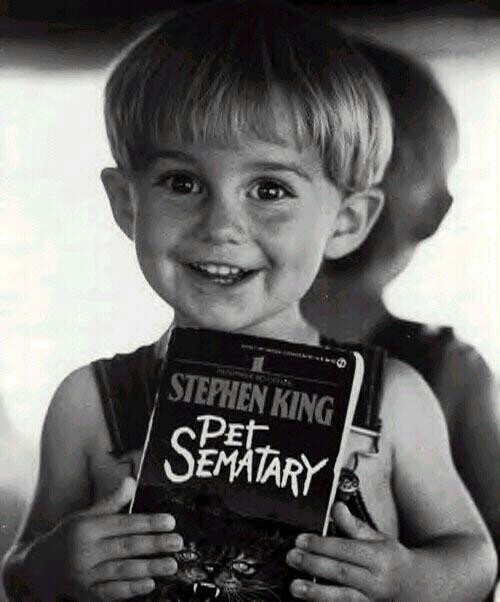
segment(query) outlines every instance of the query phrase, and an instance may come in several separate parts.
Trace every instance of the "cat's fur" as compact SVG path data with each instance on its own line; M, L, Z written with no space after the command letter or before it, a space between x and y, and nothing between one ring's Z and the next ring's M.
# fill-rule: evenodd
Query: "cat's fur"
M146 599L161 602L194 602L199 601L212 602L248 602L283 601L289 599L287 592L292 575L285 562L286 553L292 547L296 531L272 521L245 518L225 507L218 496L177 490L168 500L168 507L177 520L176 530L184 537L185 548L175 555L178 566L177 573L171 577L156 580L156 590Z

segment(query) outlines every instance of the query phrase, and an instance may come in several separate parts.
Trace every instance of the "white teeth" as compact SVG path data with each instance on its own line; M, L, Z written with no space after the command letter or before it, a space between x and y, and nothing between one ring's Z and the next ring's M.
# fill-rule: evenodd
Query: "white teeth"
M218 598L221 592L220 588L214 584L206 582L202 582L202 584L203 588L215 590L214 594L214 598ZM199 583L194 581L193 586L193 593L196 595L198 589Z
M195 263L196 268L200 270L205 271L213 275L222 276L237 275L244 271L239 267L222 264L208 263Z
M219 266L217 267L211 264L210 269L211 273L214 273L219 275L226 276L230 274L232 269L228 266Z

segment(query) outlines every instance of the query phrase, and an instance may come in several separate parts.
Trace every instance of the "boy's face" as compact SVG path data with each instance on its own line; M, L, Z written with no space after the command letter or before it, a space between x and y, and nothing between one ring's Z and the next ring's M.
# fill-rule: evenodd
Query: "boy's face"
M167 144L155 154L145 171L128 182L116 183L116 175L104 180L118 224L134 240L141 269L151 286L175 311L176 321L180 325L244 332L271 336L290 331L301 323L299 303L315 278L326 249L342 237L338 229L341 196L334 184L325 177L318 152L309 148L301 151L292 146L249 140L235 147L218 147L183 144Z

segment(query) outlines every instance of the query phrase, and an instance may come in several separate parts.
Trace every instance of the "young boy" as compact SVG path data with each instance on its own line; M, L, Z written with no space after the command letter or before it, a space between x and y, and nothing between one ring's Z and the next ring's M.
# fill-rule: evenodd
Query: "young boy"
M377 188L391 150L390 116L382 91L368 66L334 29L278 2L218 2L177 15L140 42L117 66L107 86L106 111L108 133L117 168L104 169L102 176L116 222L135 245L141 270L157 294L175 310L175 324L247 333L312 344L320 343L320 334L303 319L298 304L316 276L323 257L341 257L362 243L383 202ZM392 361L386 372L381 414L383 426L379 455L361 460L357 469L376 530L354 518L342 503L334 508L334 522L349 538L302 535L286 560L310 577L290 584L293 597L309 600L479 600L490 588L495 572L495 555L481 519L457 476L450 459L442 417L426 385L406 366ZM5 582L12 599L53 600L59 595L85 600L119 600L153 591L155 577L176 572L175 553L182 549L182 534L175 533L174 516L117 514L133 495L134 481L129 477L130 463L140 451L118 458L110 454L112 421L105 411L92 367L86 366L67 376L55 394L44 425L39 481L29 516L5 566ZM365 447L364 437L353 437L347 464ZM164 352L164 336L156 346L157 358ZM325 578L329 584L314 584L314 576ZM408 546L398 540L406 532Z
M458 128L452 108L432 73L423 65L396 51L366 43L358 43L358 47L376 68L391 106L394 124L394 152L381 184L386 199L381 215L364 244L352 254L337 261L326 262L302 303L303 314L324 334L338 340L378 345L386 349L390 355L412 366L424 377L439 401L447 423L454 462L493 536L498 551L500 547L500 472L497 467L500 456L500 421L498 415L498 389L491 371L475 349L457 339L451 328L439 328L400 319L390 314L383 301L383 289L407 266L420 242L433 235L449 210L453 199L448 189L448 175L457 158Z

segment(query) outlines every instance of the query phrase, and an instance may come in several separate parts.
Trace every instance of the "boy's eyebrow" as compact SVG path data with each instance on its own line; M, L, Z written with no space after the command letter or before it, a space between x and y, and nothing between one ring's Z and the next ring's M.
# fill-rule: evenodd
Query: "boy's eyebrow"
M294 173L300 177L312 183L312 176L306 171L296 162L290 162L282 163L278 161L253 161L246 164L246 167L253 170L262 171L286 171ZM161 158L179 160L189 163L193 165L197 164L197 160L189 154L179 150L171 149L163 149L156 151L149 157L149 161L153 161Z
M269 161L260 161L256 162L252 162L248 164L248 167L260 171L287 171L292 172L301 177L312 183L312 178L310 174L306 171L298 164L294 162L287 162L285 163Z
M153 152L149 157L149 162L151 162L161 158L179 160L193 164L193 165L197 163L196 159L187 153L185 153L182 151L170 149L162 149Z

